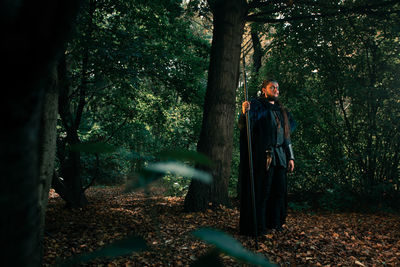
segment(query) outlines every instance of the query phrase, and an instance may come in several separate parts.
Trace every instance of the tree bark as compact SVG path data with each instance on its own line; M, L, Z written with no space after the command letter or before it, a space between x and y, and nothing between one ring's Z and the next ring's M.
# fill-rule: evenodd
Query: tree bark
M5 117L0 135L0 171L3 178L0 183L0 208L2 213L0 221L1 250L0 254L3 266L41 266L41 255L40 251L41 235L40 223L41 217L39 205L40 200L39 189L42 185L39 182L39 133L45 88L45 83L52 64L56 59L70 32L71 23L75 16L79 6L79 1L59 1L20 1L16 4L11 1L4 1L0 3L1 16L0 25L4 39L0 44L0 52L3 66L2 71L2 84L7 96L1 97L1 112Z
M60 161L60 171L59 173L63 180L55 173L53 186L56 191L66 202L66 206L69 208L83 207L89 203L85 195L85 188L83 188L81 173L81 161L80 152L66 149L66 144L72 146L81 143L78 133L84 109L86 103L87 85L89 78L89 64L90 46L92 35L94 14L96 7L96 1L90 0L87 7L88 21L82 58L81 82L79 88L79 98L77 108L73 111L71 100L71 88L67 71L65 55L59 67L60 80L61 80L59 103L59 111L62 123L66 131L66 135L65 140L58 141L58 148L61 153L57 153Z
M16 81L15 86L11 87L11 91L18 91L21 95L14 94L7 97L3 97L1 102L2 114L6 114L8 122L3 122L0 138L1 186L0 202L1 214L1 256L4 265L25 266L40 266L40 216L38 206L39 199L38 180L38 137L40 121L40 113L43 91L40 85L34 84L27 84L22 81Z
M66 145L75 145L80 143L78 132L79 124L76 123L77 118L74 117L71 111L70 94L70 86L67 74L65 54L61 59L58 67L59 83L60 92L58 101L59 105L58 111L60 115L62 123L66 131L66 138L59 138L57 144L57 154L60 164L59 175L55 174L54 176L52 185L55 190L66 202L66 207L71 208L82 207L89 203L84 193L81 175L81 171L80 152L68 149Z
M196 180L192 180L184 204L186 211L198 211L206 209L210 201L214 206L225 205L229 204L228 191L233 143L234 118L236 89L238 84L240 56L242 37L247 9L246 1L242 0L226 0L224 1L210 1L210 5L213 13L213 38L211 50L208 80L204 106L202 128L197 148L198 151L210 157L215 165L211 168L206 170L210 171L213 177L212 183L208 185Z
M56 128L57 124L58 106L57 74L55 65L53 70L45 87L44 99L43 103L41 121L40 123L39 140L39 200L38 204L40 215L40 226L39 239L42 240L44 231L46 207L47 207L49 192L53 175L56 149L56 142L57 132Z
M251 27L251 37L253 45L253 62L254 74L255 78L253 79L257 79L258 74L260 69L262 65L262 54L263 56L262 49L260 39L258 35L258 31L256 25L252 24Z

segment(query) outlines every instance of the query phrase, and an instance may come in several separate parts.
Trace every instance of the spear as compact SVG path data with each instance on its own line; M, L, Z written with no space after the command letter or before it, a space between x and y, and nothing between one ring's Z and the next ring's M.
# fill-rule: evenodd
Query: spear
M249 162L250 176L251 196L253 212L254 229L255 237L255 243L257 251L258 249L258 243L257 238L258 240L257 221L256 211L255 196L254 182L253 163L252 156L251 135L251 130L250 125L249 112L246 112L246 118L247 138L248 148ZM248 93L246 83L245 57L244 50L243 52L243 69L244 87L244 91L245 101L248 101Z

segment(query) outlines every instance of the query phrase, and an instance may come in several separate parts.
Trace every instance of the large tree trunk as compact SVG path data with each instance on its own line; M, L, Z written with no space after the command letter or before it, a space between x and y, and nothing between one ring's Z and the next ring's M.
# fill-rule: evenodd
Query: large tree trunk
M5 118L2 122L2 130L0 134L0 172L2 176L0 187L0 224L1 248L0 253L2 264L6 266L41 266L40 238L40 211L38 204L40 200L39 191L39 133L44 95L45 82L51 67L68 35L72 20L78 9L78 1L1 1L0 6L1 14L0 23L3 39L0 43L0 52L3 66L2 71L2 86L5 91L0 103L1 113Z
M38 178L38 137L40 121L40 113L43 91L41 86L36 82L32 84L20 80L15 82L13 87L9 88L11 95L2 98L1 104L2 112L7 118L8 122L3 119L0 142L1 186L0 200L1 216L1 257L4 264L10 266L40 266L40 260L40 215L37 205L39 201Z
M45 216L49 192L53 175L56 149L56 142L57 132L56 128L57 124L58 106L57 72L54 64L53 70L46 85L45 89L41 120L39 135L39 201L38 205L40 214L40 226L39 239L41 240L43 237L45 221Z
M228 190L232 152L235 109L235 98L239 75L239 67L242 36L244 27L244 18L247 11L246 1L242 0L225 0L223 1L213 1L211 6L213 14L213 38L211 50L209 72L207 88L205 99L202 127L197 148L198 151L210 157L215 164L210 171L213 177L213 182L209 185L203 183L196 180L192 180L188 193L185 199L185 210L190 211L196 211L203 210L208 207L208 203L212 202L214 206L225 205L229 203Z

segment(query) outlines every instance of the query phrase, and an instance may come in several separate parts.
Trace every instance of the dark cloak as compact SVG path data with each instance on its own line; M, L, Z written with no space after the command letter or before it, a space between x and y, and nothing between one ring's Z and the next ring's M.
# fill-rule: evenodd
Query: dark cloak
M288 146L291 144L290 138L286 138L283 132L284 127L279 127L279 124L283 126L284 120L281 107L277 104L270 104L265 97L250 100L250 106L249 117L251 128L253 163L253 168L256 199L261 195L260 187L265 187L266 177L271 177L273 172L277 173L283 178L278 180L280 183L278 193L273 186L269 194L266 211L261 214L257 214L258 234L263 234L267 228L279 228L284 224L287 214L287 191L286 174L287 162L290 155ZM247 133L245 121L245 116L242 114L239 120L240 136L240 149L239 182L241 183L240 200L240 221L239 225L241 234L250 235L254 235L253 209L252 205L250 179L249 160L248 154ZM266 161L267 155L266 150L272 150L273 159L269 171L266 170ZM291 131L295 128L295 123L290 114L285 110L288 116ZM279 194L282 201L277 202L273 199ZM274 213L280 215L275 216L271 214L271 210L280 210ZM259 212L259 205L256 200L256 207Z

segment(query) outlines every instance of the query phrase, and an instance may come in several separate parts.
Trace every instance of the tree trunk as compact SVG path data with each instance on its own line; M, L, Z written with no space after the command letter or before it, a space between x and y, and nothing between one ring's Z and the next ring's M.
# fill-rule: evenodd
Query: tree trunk
M205 184L196 180L192 180L184 203L186 211L196 211L203 210L208 207L208 203L212 202L214 206L225 205L229 203L228 190L233 143L233 139L235 103L235 97L239 76L240 53L242 37L244 26L244 18L247 11L246 1L242 0L227 0L223 1L213 1L211 6L213 14L213 38L211 50L209 71L207 89L205 99L202 127L197 148L198 152L203 153L211 158L215 165L210 169L206 169L212 173L213 180L210 185Z
M66 202L66 207L73 208L85 206L88 202L84 193L81 175L80 152L71 150L66 148L66 144L71 145L79 144L80 140L78 134L78 129L79 125L75 122L77 118L74 117L71 111L70 96L70 87L67 75L66 63L65 54L61 59L58 69L60 93L58 101L59 105L59 110L58 108L62 123L66 131L66 137L58 140L57 145L57 154L60 164L59 177L58 174L54 175L52 186L56 191Z
M253 59L254 79L256 80L260 69L262 65L262 54L263 56L262 49L260 39L258 35L257 25L253 24L251 26L251 37L253 45Z
M0 104L1 112L5 118L2 122L2 130L0 134L0 170L2 177L0 184L0 208L2 213L0 221L1 250L0 254L3 266L41 266L41 260L40 245L41 241L40 228L40 210L38 206L40 199L39 192L42 185L39 184L39 133L41 118L41 111L44 102L45 82L51 67L67 38L71 27L71 23L75 16L79 6L77 1L19 1L15 4L11 1L2 1L0 5L1 14L0 25L4 39L0 44L0 52L3 66L2 71L2 86L6 90Z
M39 239L42 240L44 231L46 207L47 207L49 192L53 175L55 158L57 130L56 131L58 110L58 91L56 81L57 83L57 73L55 67L54 67L48 82L45 88L44 99L40 126L39 139L39 200L38 204L40 215L40 228Z
M1 186L0 200L1 216L1 256L3 264L10 266L40 266L40 214L37 205L39 201L38 166L38 137L40 121L40 113L43 91L40 85L30 84L23 81L15 81L14 86L8 89L12 92L12 96L3 97L1 102L2 112L7 117L7 121L3 120L0 142Z
M85 195L85 190L83 186L81 174L81 160L80 151L66 150L65 145L73 146L80 143L80 139L78 135L78 131L86 102L87 84L89 77L89 52L93 29L93 18L96 6L95 0L89 0L87 10L89 21L87 26L86 37L84 44L82 59L81 83L79 87L79 98L77 108L73 111L70 93L71 89L67 72L65 55L63 58L59 68L61 82L59 102L59 111L62 123L66 131L66 136L65 140L58 143L64 146L58 148L66 153L58 153L60 160L60 173L62 180L56 174L53 186L54 188L66 202L66 206L70 208L83 207L89 203Z

